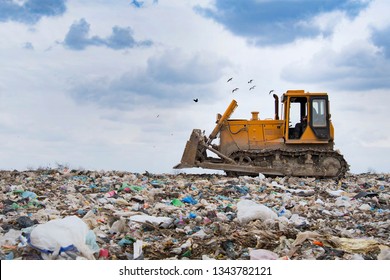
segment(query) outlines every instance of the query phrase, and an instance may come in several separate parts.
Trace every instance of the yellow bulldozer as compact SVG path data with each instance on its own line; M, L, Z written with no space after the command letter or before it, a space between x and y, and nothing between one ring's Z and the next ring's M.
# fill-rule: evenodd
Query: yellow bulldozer
M198 129L194 129L186 145L180 164L174 166L175 169L199 167L207 169L224 170L228 176L239 176L244 175L255 176L260 173L272 176L300 176L342 178L349 169L349 166L344 158L339 152L334 150L334 130L329 109L328 93L310 93L303 90L289 90L281 96L282 116L279 118L279 97L273 93L275 104L275 114L273 119L259 119L259 112L251 112L252 116L250 120L242 119L230 119L230 117L239 104L233 99L223 115L217 114L216 126L208 137ZM219 135L219 143L212 143Z

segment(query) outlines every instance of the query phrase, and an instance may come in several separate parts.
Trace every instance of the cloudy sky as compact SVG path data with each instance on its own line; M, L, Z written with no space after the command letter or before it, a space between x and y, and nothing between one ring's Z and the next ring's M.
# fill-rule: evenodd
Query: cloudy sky
M312 92L329 92L332 116L335 129L335 145L347 159L354 174L370 171L390 173L390 126L388 116L390 101L390 1L384 0L199 0L77 0L0 0L0 169L20 169L52 167L62 163L71 167L99 170L125 170L133 172L173 173L172 167L179 162L186 142L193 128L205 130L208 135L214 127L216 114L223 112L233 98L239 103L233 118L250 118L250 111L260 111L260 118L273 117L273 98L267 93L272 89L279 95L290 89L302 89ZM247 82L251 78L256 89L249 91ZM230 92L236 87L240 89L234 93Z

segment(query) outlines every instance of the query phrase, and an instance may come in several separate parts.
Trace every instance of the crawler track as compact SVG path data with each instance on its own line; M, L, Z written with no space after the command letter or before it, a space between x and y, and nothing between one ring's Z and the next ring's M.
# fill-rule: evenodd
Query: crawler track
M281 149L271 150L248 150L233 152L229 157L235 161L240 166L257 167L261 168L263 174L268 175L267 170L269 171L269 175L275 174L275 172L288 176L328 177L342 178L349 169L349 166L341 154L332 150L310 149L301 148L298 150L285 150ZM246 172L228 170L227 175L242 175ZM250 175L251 171L246 174Z

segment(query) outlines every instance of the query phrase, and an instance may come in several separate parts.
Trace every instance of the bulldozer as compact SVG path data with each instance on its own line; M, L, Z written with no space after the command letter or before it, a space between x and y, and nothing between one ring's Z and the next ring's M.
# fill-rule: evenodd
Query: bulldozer
M252 111L250 119L230 119L231 115L238 106L237 101L233 99L222 116L218 113L215 127L208 137L199 129L193 129L192 134L186 144L180 163L173 167L174 169L191 168L200 168L226 171L227 176L257 176L261 173L266 176L289 176L327 178L342 178L350 168L340 151L334 150L334 129L331 119L329 98L327 93L312 93L301 90L289 90L281 95L281 118L279 114L279 95L273 94L275 110L274 118L260 119L258 111Z

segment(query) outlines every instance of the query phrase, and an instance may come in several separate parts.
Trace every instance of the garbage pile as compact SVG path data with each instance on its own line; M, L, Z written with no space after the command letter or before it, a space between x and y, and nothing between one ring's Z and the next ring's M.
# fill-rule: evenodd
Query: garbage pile
M110 260L169 259L319 259L365 259L374 260L390 259L390 174L349 174L341 180L288 177L240 177L236 178L215 174L190 175L186 174L159 174L104 171L70 170L64 168L32 171L0 171L1 200L0 209L0 256L1 260L24 259L106 259Z

